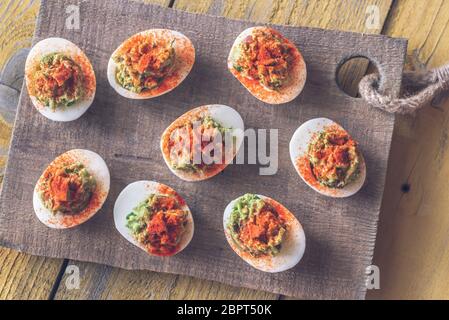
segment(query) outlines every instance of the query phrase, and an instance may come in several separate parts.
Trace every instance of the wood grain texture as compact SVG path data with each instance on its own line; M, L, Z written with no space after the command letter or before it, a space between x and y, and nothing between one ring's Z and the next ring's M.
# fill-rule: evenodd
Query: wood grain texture
M68 266L73 265L79 267L81 280L79 289L73 289L65 283L69 281L70 273L65 274L60 283L55 298L64 300L73 299L176 299L184 300L189 299L201 299L205 300L220 299L252 299L259 300L276 298L275 294L243 288L234 287L220 283L211 281L207 281L185 276L179 276L171 274L158 273L149 271L133 271L114 268L104 265L89 263L71 261Z
M5 168L7 157L7 152L11 136L12 129L12 125L7 122L0 117L0 149L1 153L0 160L0 183L2 182L3 178L4 166Z
M0 299L48 299L55 282L63 260L40 257L36 257L4 248L0 248ZM32 37L38 12L40 1L26 0L8 0L0 2L0 71L6 63L18 50L31 46ZM0 185L3 179L3 172L7 157L11 134L12 124L4 120L0 113ZM11 88L9 83L1 83L7 86L11 91L16 90L15 86ZM0 108L11 109L12 106L1 105Z
M31 46L31 42L40 1L30 0L5 0L0 3L0 75L3 67L8 60L14 53L23 48ZM0 111L0 183L3 178L3 172L6 161L8 148L10 139L10 134L12 121L6 121ZM11 88L0 80L0 91L11 91L6 95L18 94L15 88ZM11 106L0 105L0 110L7 109ZM9 99L0 99L1 104L9 102Z
M0 74L3 67L9 59L19 50L30 46L31 42L40 1L36 0L6 0L0 2ZM3 169L9 142L9 136L4 134L4 132L0 132L0 181L3 176ZM11 124L13 119L12 116L2 114L1 110L8 110L13 107L1 105L10 101L8 99L0 99L0 122L0 126L4 125L5 120ZM6 95L12 95L18 96L19 92L8 83L4 83L0 77L0 94ZM16 99L12 99L14 104L17 104ZM10 91L8 94L6 91Z
M0 251L0 259L1 263L0 272L0 299L48 299L55 283L55 281L61 267L61 259L52 259L33 256L8 249L2 248Z
M387 299L449 299L449 225L448 204L449 158L447 142L449 134L449 102L425 108L412 118L399 117L393 142L390 166L376 249L375 262L381 269L381 290L371 291L369 297ZM385 29L386 35L409 37L409 68L417 64L415 60L429 67L439 66L449 62L449 2L442 0L423 1L415 0L397 0ZM409 192L401 192L402 184L409 186Z
M380 33L381 29L389 11L392 1L380 0L359 0L305 1L280 0L276 1L266 0L199 0L195 1L185 0L176 0L174 4L174 8L196 13L205 13L221 15L238 19L269 23L324 28L333 30L352 31L367 33ZM377 6L379 9L379 26L371 28L366 22L368 16L367 12L368 6Z
M40 1L36 0L5 0L0 3L0 15L1 19L0 30L0 70L9 58L19 49L31 46L31 38L33 34Z
M228 49L223 51L223 42L231 44L236 35L251 24L246 22L232 22L205 16L193 16L140 5L125 5L111 1L83 2L84 12L97 12L92 23L83 24L79 34L63 30L62 17L56 16L64 2L44 2L36 40L56 34L76 41L91 58L97 71L98 83L96 102L82 120L63 125L47 121L34 111L26 94L22 96L8 171L16 173L6 178L2 195L1 225L2 243L39 254L102 262L126 268L142 268L183 273L224 282L310 298L347 297L360 298L364 296L363 272L370 263L393 123L393 117L365 105L362 101L342 95L333 78L337 64L350 53L347 48L356 47L360 53L368 55L385 70L385 85L398 93L405 42L382 37L309 29L277 28L297 43L303 44L303 53L309 68L309 83L300 99L301 109L295 103L279 108L264 105L254 100L228 72L215 67L225 61ZM343 124L361 143L369 169L369 184L356 196L339 202L338 213L330 215L326 208L336 204L333 199L325 199L300 183L287 156L279 158L279 174L271 177L257 177L257 168L234 166L215 179L196 185L182 183L169 173L161 159L157 144L149 145L177 115L212 98L218 102L232 105L243 114L248 127L282 128L280 134L279 151L288 155L288 140L298 125L306 119L318 116L327 116ZM256 272L235 256L224 241L221 225L222 210L213 211L209 208L223 208L229 200L249 190L272 195L296 213L307 229L309 250L299 268L281 274L269 275ZM110 52L124 39L135 32L156 25L182 29L197 44L198 62L189 79L172 94L143 103L116 98L105 80L105 68ZM112 201L124 185L141 177L144 171L153 178L173 186L183 194L193 209L197 225L196 237L185 253L165 261L145 256L114 232L110 216ZM112 190L104 210L79 228L62 233L50 231L35 220L28 199L34 183L42 168L57 154L80 143L85 147L100 152L109 164L112 172ZM9 232L8 223L28 226L27 235ZM19 214L13 218L4 213L13 203ZM299 203L287 193L304 195L309 200ZM134 128L137 139L130 145L128 128ZM39 243L39 237L54 240L44 249ZM101 30L112 30L111 24L124 26L113 34ZM221 194L223 184L230 188L226 199ZM199 32L207 25L216 36ZM88 235L95 234L97 246L92 247ZM44 136L47 153L42 153L42 140L35 137ZM153 123L151 127L135 126L136 123ZM197 86L198 82L209 83L209 87ZM277 188L269 190L262 187L270 184ZM270 112L260 114L260 108L267 108ZM135 24L126 24L133 15ZM227 32L220 31L225 23ZM207 67L208 74L199 71ZM31 129L28 125L29 121L35 124ZM79 251L80 246L90 250ZM315 105L318 96L322 99Z

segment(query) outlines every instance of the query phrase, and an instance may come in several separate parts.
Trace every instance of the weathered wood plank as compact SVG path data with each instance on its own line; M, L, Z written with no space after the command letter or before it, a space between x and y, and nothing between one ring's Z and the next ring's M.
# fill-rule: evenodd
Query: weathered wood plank
M27 0L20 1L9 0L0 2L0 76L4 65L18 50L30 46L36 18L39 6L39 1ZM1 111L13 110L16 106L7 105L11 100L15 101L13 94L18 96L19 92L15 91L15 88L10 88L8 83L0 82L0 94L4 93L7 98L3 99L0 98L0 183L3 177L3 171L6 161L9 144L12 120L12 116L7 116L8 121L5 121L4 116Z
M65 274L58 288L55 298L67 300L68 299L255 299L259 300L276 298L275 294L248 289L234 287L210 281L206 281L184 276L146 271L132 271L96 264L70 261L68 267L74 265L78 267L80 272L80 284L79 289L70 286L70 281L71 274ZM65 285L67 281L69 285Z
M10 0L0 2L0 74L4 65L15 52L23 48L30 46L36 18L39 6L39 1L29 0L18 1ZM11 99L0 99L0 183L3 178L3 172L6 161L9 144L12 120L12 116L8 114L6 122L1 110L7 110L14 109L16 106L4 105L11 101L13 95L18 95L19 92L15 92L14 88L10 88L2 85L8 85L0 81L0 94L3 93Z
M228 300L241 299L259 300L276 299L280 296L278 295L263 291L237 287L211 281L206 281L196 278L180 276L177 281L172 290L171 289L170 299L201 299L205 300L218 299Z
M4 248L0 248L0 299L48 299L59 271L62 265L63 259L53 259L33 256ZM18 1L9 0L0 2L0 70L2 70L6 62L19 50L30 46L40 2L41 1L27 0ZM11 134L12 124L5 121L0 113L0 185L3 179L3 172L6 162L10 139ZM0 107L10 110L16 106L2 105ZM5 104L8 100L3 100Z
M52 259L41 257L32 256L27 254L23 254L13 250L2 248L0 250L0 299L48 299L49 297L62 264L62 259Z
M393 141L391 158L382 214L380 220L379 236L376 249L375 262L380 268L381 290L371 292L370 297L386 299L449 299L449 247L448 243L449 225L448 205L449 201L448 187L449 167L448 139L449 125L449 101L444 104L423 109L413 118L398 117ZM442 0L423 1L417 0L398 0L395 4L385 29L387 35L409 38L409 49L410 63L416 57L430 68L449 62L449 2Z
M19 1L11 0L7 0L0 3L0 49L0 70L9 58L18 50L22 48L29 47L31 44L31 38L34 31L35 22L40 4L40 0L23 0Z
M222 15L230 18L254 21L265 23L285 24L299 26L315 27L348 31L354 31L366 33L378 33L380 32L392 2L391 0L365 0L357 1L347 0L305 1L279 0L275 1L267 0L199 0L195 1L185 0L176 0L174 4L174 8L191 12L200 13L212 13ZM379 24L374 26L366 23L368 16L371 11L368 10L369 6L376 6L379 10Z
M0 185L4 177L3 176L4 168L6 164L7 156L7 152L10 140L12 129L12 125L7 122L0 117L0 149L1 153L0 160Z
M60 283L54 299L74 300L72 299L168 299L170 294L170 289L176 281L176 275L143 271L131 271L98 264L73 261L68 262L68 268L73 268L75 265L79 270L80 279L79 288L73 288L69 282L72 275L67 272L64 275Z

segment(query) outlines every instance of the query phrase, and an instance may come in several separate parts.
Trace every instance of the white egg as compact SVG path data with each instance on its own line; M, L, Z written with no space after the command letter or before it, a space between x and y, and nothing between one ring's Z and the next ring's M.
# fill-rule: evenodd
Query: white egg
M186 181L201 181L212 177L223 171L228 164L232 162L240 147L243 141L244 133L244 125L243 120L239 113L229 106L215 104L213 105L208 105L195 108L182 115L171 124L163 133L161 139L161 150L165 161L170 170L178 177ZM192 122L197 117L205 117L209 116L218 123L224 127L229 129L230 136L234 137L232 154L225 159L226 161L221 165L216 165L213 170L206 172L194 172L176 169L172 167L171 155L168 146L173 131L180 126L188 122Z
M165 29L150 29L139 33L132 36L126 40L114 51L109 60L107 72L108 81L117 93L124 97L132 99L147 99L156 97L167 93L177 87L187 76L190 72L195 61L195 50L191 40L181 33L176 31ZM155 38L168 39L174 40L175 60L174 64L169 74L164 78L159 86L151 90L139 93L136 93L126 89L117 82L116 75L117 64L115 62L113 58L123 47L124 45L140 36L154 36Z
M183 200L172 188L160 183L152 181L138 181L132 183L125 187L119 195L115 203L113 212L115 227L124 238L136 246L140 248L149 254L148 249L135 239L130 231L126 226L127 222L126 218L128 214L132 212L135 207L147 199L148 199L151 194L164 195L173 195L182 201L181 210L188 212L186 229L185 229L176 252L173 255L178 253L187 247L193 237L194 229L194 221L190 210Z
M291 101L297 97L303 90L307 76L306 64L300 52L296 46L278 32L273 29L265 27L252 27L243 31L236 39L230 51L227 62L229 70L253 96L262 101L269 104L283 104ZM241 54L240 45L246 38L252 36L253 32L259 30L271 30L277 33L289 44L293 44L295 58L293 63L290 67L289 74L289 79L287 83L277 90L273 90L262 85L258 81L241 75L234 67L235 63L239 58Z
M36 109L44 116L49 119L55 121L60 121L64 122L76 120L84 114L91 105L94 99L96 90L96 80L94 70L89 60L82 50L72 42L62 38L47 38L35 44L30 51L25 64L25 75L26 83L31 100ZM85 81L89 87L85 91L85 96L80 100L68 107L57 107L54 111L49 107L45 106L34 97L30 92L31 77L35 67L40 61L42 57L53 53L61 53L66 55L81 67Z
M316 191L324 195L337 198L349 197L359 191L364 184L366 177L366 165L363 156L359 150L360 161L359 168L360 172L355 178L355 179L342 188L332 188L322 185L314 178L312 173L306 170L310 167L301 166L300 161L306 157L308 147L314 135L326 129L327 127L335 125L341 127L340 125L329 119L325 118L317 118L308 121L303 124L296 130L291 139L289 147L290 155L291 160L297 172L306 184Z
M285 239L283 240L280 251L275 256L267 255L268 256L255 257L246 252L237 245L231 236L228 229L228 225L232 211L236 203L241 198L238 198L230 202L225 209L223 219L224 232L227 240L232 249L246 262L256 269L266 272L275 273L285 271L292 268L297 265L302 258L305 251L306 243L305 233L300 223L292 213L282 205L276 201L268 197L262 195L258 195L260 198L273 204L275 208L281 208L285 217L284 217L287 228Z
M81 163L93 177L97 183L89 204L84 210L76 214L66 214L59 212L53 214L50 210L46 208L39 194L39 185L44 176L45 171L39 179L34 189L33 198L33 204L36 215L40 221L49 227L57 229L64 229L74 227L85 222L101 209L107 197L110 186L110 174L107 166L104 160L96 153L88 150L78 149L73 149L57 157L49 166L49 167L62 161L66 162Z

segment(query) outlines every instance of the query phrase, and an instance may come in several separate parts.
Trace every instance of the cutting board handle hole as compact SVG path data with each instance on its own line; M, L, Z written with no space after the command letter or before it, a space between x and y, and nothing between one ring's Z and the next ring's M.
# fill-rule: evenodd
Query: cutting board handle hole
M364 56L360 55L351 56L342 60L338 66L336 72L336 81L339 88L345 93L350 96L354 98L360 98L358 87L359 83L364 76L368 74L374 73L378 73L379 71L374 62L368 58Z

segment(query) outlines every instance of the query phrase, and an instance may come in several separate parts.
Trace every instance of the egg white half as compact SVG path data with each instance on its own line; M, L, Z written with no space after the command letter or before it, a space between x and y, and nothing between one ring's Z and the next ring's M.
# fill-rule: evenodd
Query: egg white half
M304 123L294 133L290 141L289 148L291 160L297 172L306 184L319 193L330 197L341 198L352 196L360 190L364 184L366 179L366 165L362 154L359 151L360 157L360 171L357 177L343 188L332 188L321 186L318 188L309 182L302 174L297 165L297 160L301 157L305 156L307 153L308 146L315 134L321 132L328 126L335 125L341 126L332 120L325 118L315 118Z
M62 155L68 155L76 162L82 163L94 178L96 182L96 187L95 192L98 198L94 206L89 206L84 210L77 214L71 215L65 214L58 212L54 214L48 209L44 205L39 195L38 186L38 182L35 186L33 196L33 204L35 213L37 217L42 223L51 228L60 229L64 229L74 227L85 222L100 210L106 199L110 188L110 174L107 165L101 156L94 152L82 149L73 149L57 157L53 162L57 161Z
M168 188L167 186L153 181L137 181L130 184L123 189L116 200L113 211L115 227L124 238L131 243L151 255L139 242L135 240L130 230L126 226L126 216L133 211L134 208L142 202L146 200L152 194L161 194L158 187L162 186ZM194 224L193 217L190 210L186 204L180 208L188 212L187 223L185 231L180 241L180 244L178 250L175 254L180 252L187 247L193 237L194 229Z
M231 129L230 134L235 137L235 147L232 159L228 159L226 165L232 162L232 161L242 144L244 136L244 125L243 120L239 113L234 109L225 105L214 104L195 108L187 112L174 121L163 133L161 139L161 148L164 160L171 172L183 180L188 181L200 181L208 179L214 176L226 168L223 169L210 175L205 175L198 173L187 172L180 170L176 170L171 167L169 155L165 154L163 146L167 139L170 139L170 133L174 126L182 119L188 120L196 115L201 109L201 114L210 116L224 127Z
M299 57L294 66L289 72L290 77L289 81L286 85L275 91L258 84L255 90L239 80L241 83L253 96L262 101L269 104L282 104L287 103L295 99L303 90L307 76L307 70L305 62L299 50L295 47ZM234 72L234 65L241 55L240 45L247 37L252 35L254 31L261 30L265 30L270 28L258 26L260 27L251 27L245 30L240 34L236 38L231 49L227 60L228 68L235 77L237 78Z
M229 232L227 227L231 216L232 210L239 198L237 198L229 203L225 209L223 217L223 225L226 238L229 244L234 251L238 255L246 262L256 269L266 272L273 273L282 272L292 268L297 265L304 255L306 244L306 240L304 231L300 223L292 213L286 209L285 210L288 216L286 237L282 243L280 252L276 256L259 258L251 256L236 245ZM275 200L262 195L257 195L262 199L269 199L277 203Z
M75 61L77 56L82 56L84 60L88 62L89 71L95 79L93 68L89 60L81 49L73 43L63 38L47 38L35 44L30 51L25 64L25 75L29 74L33 69L34 65L44 56L53 53L64 53ZM88 109L94 100L96 88L94 87L93 93L85 97L81 100L69 107L59 107L54 111L40 103L34 96L30 96L31 101L35 107L42 115L51 120L56 121L66 122L75 120L82 116ZM27 87L29 87L28 78L29 77L25 76Z
M195 51L192 42L186 36L179 32L165 29L150 29L132 36L119 46L112 54L108 63L107 74L108 82L117 93L126 98L133 99L150 99L167 93L176 88L189 74L193 66L195 59ZM176 72L178 75L177 82L172 86L166 90L154 94L152 93L145 94L132 92L124 88L117 82L116 75L117 64L114 62L113 58L122 47L125 42L139 34L144 35L151 34L160 38L169 36L176 40L174 45L175 55L175 62L171 72ZM193 57L190 57L191 62L182 61L179 57L182 56L185 50L192 52Z

